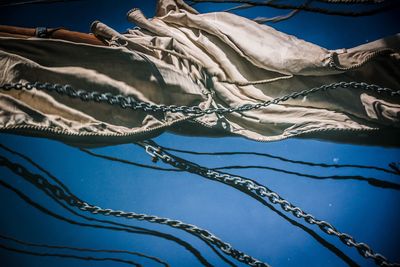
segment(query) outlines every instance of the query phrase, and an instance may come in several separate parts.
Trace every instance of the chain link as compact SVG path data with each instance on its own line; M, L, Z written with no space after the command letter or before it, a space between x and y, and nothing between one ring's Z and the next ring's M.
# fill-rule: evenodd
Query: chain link
M215 113L218 114L224 114L236 112L243 112L267 107L273 104L276 104L300 97L304 97L320 91L325 91L338 88L351 88L375 92L380 94L384 93L390 96L400 96L400 90L396 91L388 88L362 82L337 82L292 93L266 101L257 103L246 104L235 107L223 107L202 109L198 106L190 106L160 105L139 101L130 96L116 95L108 92L102 93L95 91L91 91L76 89L69 85L64 85L49 83L34 82L36 83L10 83L0 85L0 90L30 90L35 89L44 91L53 92L73 98L76 98L86 102L91 101L102 103L107 103L111 105L117 105L123 108L129 108L135 110L140 110L146 112L165 112L180 113L196 115L203 115Z
M225 242L210 232L194 225L185 223L177 220L150 215L103 208L86 203L75 196L67 192L62 188L57 185L52 184L40 175L31 173L23 166L17 163L13 163L6 158L0 155L0 166L6 166L16 174L25 178L36 187L43 191L73 207L78 208L83 211L89 212L93 214L100 214L106 216L123 217L123 218L140 220L155 223L167 225L179 229L183 230L200 238L214 245L226 254L241 262L245 263L250 266L259 267L269 267L269 265L254 258L234 248L228 243Z
M129 108L146 112L166 112L202 115L214 113L221 114L254 110L312 94L321 91L325 91L338 88L351 88L387 94L391 96L400 96L400 90L395 91L391 89L361 82L343 82L333 83L296 92L266 101L253 104L246 104L236 107L225 107L202 109L196 106L157 105L145 102L138 101L132 97L94 91L78 90L69 85L36 82L34 83L12 83L0 85L0 90L30 90L34 89L57 93L61 95L66 95L72 98L77 98L83 101L91 101L113 105L118 105L123 108ZM271 203L280 205L282 209L299 218L303 218L308 223L317 225L321 230L330 235L335 235L345 244L351 247L355 247L363 257L374 259L379 266L400 266L396 264L389 263L385 257L375 252L366 244L356 242L354 238L347 234L340 232L328 222L316 219L314 216L303 211L267 188L256 183L251 180L214 171L180 159L150 145L145 145L146 150L151 156L182 170L198 174L209 179L220 181L226 184L239 186L262 197L266 197ZM15 169L19 174L32 177L32 181L43 190L79 209L96 214L142 220L155 223L165 224L175 228L181 229L196 235L220 248L225 253L251 266L269 266L235 249L207 231L190 224L186 224L182 222L150 215L101 208L81 201L67 193L59 187L51 184L40 176L31 175L22 165L14 164ZM5 158L1 158L0 164L4 164Z
M224 183L231 186L238 186L246 191L268 199L272 204L279 205L283 210L292 214L297 218L301 218L308 223L313 225L317 225L321 230L329 235L333 235L337 237L346 245L350 247L355 247L360 254L364 257L373 259L378 266L400 266L400 264L388 262L387 258L380 254L374 252L367 244L358 242L351 236L338 230L330 223L316 218L312 215L304 211L283 198L280 195L264 186L252 180L245 178L224 173L209 169L188 161L182 159L162 150L157 144L151 141L142 142L138 144L144 146L146 151L153 159L154 162L158 159L174 167L188 172L197 174L206 178Z

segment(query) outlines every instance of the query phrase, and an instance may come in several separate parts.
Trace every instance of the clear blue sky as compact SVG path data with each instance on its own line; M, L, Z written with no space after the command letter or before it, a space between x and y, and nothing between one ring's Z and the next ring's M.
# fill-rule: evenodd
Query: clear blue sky
M63 143L44 139L1 134L1 143L29 156L61 180L80 198L99 206L173 218L207 229L235 247L274 266L346 266L351 262L364 266L374 266L373 261L363 259L354 249L346 247L336 239L323 233L316 227L311 227L289 215L285 217L238 191L221 184L190 174L149 170L93 157ZM400 218L399 214L400 194L399 190L380 188L359 180L312 179L265 169L243 169L229 172L252 178L274 190L290 201L319 218L329 221L341 230L370 245L373 249L400 263ZM179 244L158 237L77 226L59 220L44 214L23 201L10 191L0 187L0 233L31 242L96 248L132 250L159 257L174 266L202 266L197 259ZM272 143L260 143L239 138L208 138L186 137L165 133L155 139L160 145L196 151L248 151L268 153L292 159L312 162L371 165L388 168L388 163L400 160L400 149L339 144L314 140L291 139ZM152 17L156 1L114 1L98 0L0 9L0 23L31 27L40 26L54 27L63 26L72 30L88 32L91 21L99 20L120 31L124 31L133 26L125 20L126 11L135 7L141 8L147 16ZM272 25L278 29L331 49L350 47L398 32L398 10L365 18L342 18L302 12L290 20ZM321 176L337 175L346 176L357 175L399 183L399 176L368 169L344 168L340 169L313 167L285 162L265 157L248 156L195 156L182 154L183 157L209 167L232 165L259 165ZM22 255L0 250L0 261L2 266L18 267L77 266L125 266L115 262L90 262L68 259ZM2 166L0 178L22 191L38 203L59 214L77 221L85 221L66 211L21 178ZM215 266L226 265L211 249L198 240L181 231L144 222L120 220L115 221L156 230L176 236L189 243L198 250L209 263ZM138 146L127 144L117 146L95 149L94 152L152 165L147 154ZM269 16L286 13L265 8L241 12L248 17ZM41 173L25 161L1 149L0 154L29 168L32 172ZM158 266L153 262L136 256L122 255L124 259L132 259L146 266ZM205 3L197 8L202 12L212 11L214 6ZM2 244L16 245L0 240ZM36 248L35 251L51 251ZM107 254L90 254L100 256Z

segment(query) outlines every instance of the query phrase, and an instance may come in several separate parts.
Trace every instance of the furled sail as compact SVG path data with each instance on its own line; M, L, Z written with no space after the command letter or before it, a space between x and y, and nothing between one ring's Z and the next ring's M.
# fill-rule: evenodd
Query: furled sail
M329 50L236 15L223 12L200 14L181 0L159 0L155 18L147 19L138 8L128 12L128 19L137 26L122 35L98 20L92 24L92 33L107 46L75 41L44 38L25 38L3 35L0 39L0 108L0 131L56 138L69 143L99 145L129 142L149 138L167 130L190 135L218 136L237 135L260 141L273 141L295 136L322 137L334 140L352 133L397 133L400 125L400 54L400 34L348 49Z

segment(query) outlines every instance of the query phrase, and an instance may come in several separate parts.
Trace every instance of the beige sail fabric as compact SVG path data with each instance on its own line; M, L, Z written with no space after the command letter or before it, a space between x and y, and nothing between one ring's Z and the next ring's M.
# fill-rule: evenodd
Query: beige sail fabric
M155 18L146 19L138 8L128 12L128 19L138 26L122 35L101 22L93 22L92 32L109 43L110 47L103 47L57 40L0 38L0 83L36 81L71 85L75 88L132 96L141 101L157 104L209 107L231 107L268 100L297 91L339 81L354 81L372 83L398 90L400 86L400 34L353 48L331 51L239 16L223 12L200 14L180 0L159 0ZM103 103L86 102L61 95L38 90L24 91L0 91L0 130L55 138L71 143L101 145L129 142L151 137L167 130L193 135L240 135L254 140L267 141L279 140L293 136L320 137L321 132L334 132L339 135L352 131L395 131L400 125L400 99L370 92L346 88L339 88L317 93L262 109L223 115L211 114L197 117L178 113L158 113L129 110Z

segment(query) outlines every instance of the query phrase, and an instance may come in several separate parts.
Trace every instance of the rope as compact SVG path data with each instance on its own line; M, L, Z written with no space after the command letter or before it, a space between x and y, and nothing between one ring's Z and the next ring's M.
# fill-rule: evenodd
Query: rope
M0 238L6 240L12 241L12 242L26 246L43 248L62 249L83 252L90 252L111 253L117 253L132 255L141 257L149 259L159 263L165 266L170 266L165 262L163 261L158 258L141 253L137 252L134 252L126 250L122 250L102 249L97 249L85 248L66 246L53 245L43 244L32 243L30 242L24 241L8 236L7 236L0 234Z
M254 21L261 24L268 22L272 22L274 23L283 21L293 17L301 11L300 9L296 9L289 12L289 13L285 15L281 15L270 18L266 18L262 17L253 19L253 21ZM308 6L315 0L307 0L304 4L304 6Z
M229 79L222 79L218 78L218 74L214 73L208 73L205 75L209 74L210 76L215 78L215 82L219 82L223 83L234 84L238 86L243 86L254 85L265 84L273 82L280 80L292 78L293 76L292 74L285 76L278 77L269 79L265 79L252 81L237 81ZM169 49L167 49L151 45L145 44L140 44L150 49L157 50L173 55L181 59L187 60L189 62L195 65L201 69L206 69L206 68L201 62L194 58ZM127 43L123 45L118 45L118 42L115 42L116 40L120 40L119 37L113 37L115 40L113 44L115 44L118 46L125 46L128 44ZM127 42L127 40L123 41Z
M112 161L118 162L135 166L144 168L156 170L167 171L179 172L181 171L173 168L166 168L155 166L148 165L135 162L118 158L105 155L98 154L94 152L87 149L81 148L80 147L80 151L81 151L95 157L104 159Z
M352 65L348 67L344 67L340 65L339 66L338 59L337 60L338 55L335 51L330 54L329 62L329 66L335 69L342 71L346 71L355 69L360 67L364 65L375 58L376 57L382 55L389 55L396 52L394 50L389 48L384 48L386 49L383 49L372 52L365 57L362 61L356 64Z
M27 203L45 214L62 221L66 222L70 224L79 226L111 230L116 231L120 231L137 234L151 234L152 231L145 231L141 232L141 231L129 229L132 228L141 228L137 227L130 226L129 228L117 227L106 226L95 224L83 223L64 217L49 210L39 204L35 202L23 193L0 179L0 185L9 190L13 192L20 198ZM194 251L193 255L198 259L199 259L201 264L208 267L212 266L204 259L198 251L194 249L191 245L186 242L179 239L171 235L172 239L170 240L179 240L178 244L184 246L185 248L189 248L188 251L192 252ZM161 233L160 237L169 236L168 234ZM96 220L96 219L88 217L87 221L88 220ZM199 256L201 259L200 261Z
M368 182L369 185L382 188L394 189L395 190L400 190L400 184L399 184L370 177L366 177L359 175L351 175L343 176L339 175L323 176L309 174L297 172L276 168L266 166L240 165L230 165L226 166L222 166L210 168L213 170L241 169L264 169L308 178L320 180L323 179L346 180L352 180L363 181ZM80 150L92 156L121 163L135 166L159 171L178 172L182 172L183 170L172 168L166 168L154 166L143 164L138 163L119 158L98 154L88 150ZM173 151L190 154L205 155L232 155L236 154L236 152L230 153L231 152L213 153L207 153L187 151L178 150L174 149L170 149L159 146L164 150L169 151ZM329 167L324 165L326 164L317 165L319 164L310 163L305 165L313 166ZM382 169L387 172L393 174L399 174L390 170ZM237 152L238 153L244 155L253 155L253 153L249 153L243 152L244 153ZM331 165L330 167L341 167L343 166ZM290 162L294 162L286 159L283 161ZM376 169L372 165L371 169ZM370 168L367 166L360 166L363 167Z
M355 262L335 246L328 242L312 230L308 228L294 220L288 217L284 214L269 204L264 200L258 196L247 191L242 190L240 187L233 187L236 189L244 193L253 198L257 201L271 209L271 210L294 226L299 228L304 231L308 234L323 246L332 252L350 266L359 266ZM118 159L117 157L115 161L126 164L130 164L127 161ZM182 171L184 170L176 169L176 171Z
M264 169L282 173L294 175L318 180L330 179L337 180L355 180L368 182L369 185L377 187L398 190L400 190L400 184L382 180L370 177L366 177L359 175L344 175L346 176L338 175L331 175L325 176L308 174L281 169L272 167L264 166L256 166L250 165L246 166L240 165L232 165L234 166L230 166L216 167L211 170L216 170L239 169Z
M281 80L285 80L288 79L293 78L293 75L291 73L290 75L277 77L269 79L258 80L254 81L236 81L228 79L224 80L217 80L218 82L232 84L239 86L257 85L261 84L265 84L270 83Z
M329 243L318 235L313 231L294 220L286 216L278 210L273 207L257 196L249 194L251 196L262 203L262 204L267 206L283 218L293 225L300 228L309 234L318 242L326 248L330 250L343 260L350 266L358 266L355 262L347 256L335 246ZM89 227L106 229L110 230L123 231L130 233L137 233L129 229L116 227L111 227L91 224L87 224L76 222L61 216L53 213L37 203L32 201L29 197L25 195L20 191L12 187L6 183L0 180L0 185L5 187L7 189L12 191L17 194L17 196L27 203L45 214L69 223L85 227ZM226 261L230 266L234 267L238 266L227 260ZM204 263L200 261L204 266L211 266L210 264ZM211 246L214 251L215 248ZM89 219L97 220L93 218ZM208 243L205 244L209 245Z
M18 253L31 255L33 256L52 257L69 258L82 260L89 261L110 261L128 264L131 265L138 267L142 267L143 266L133 261L109 257L102 258L98 257L87 256L87 257L70 254L56 253L44 253L25 250L15 248L0 244L0 249L2 249ZM2 182L1 180L0 183Z
M89 204L68 194L59 186L51 184L43 177L37 174L33 174L24 167L17 163L13 163L6 158L0 155L0 166L8 167L11 171L20 176L24 177L31 183L41 190L48 193L72 207L94 214L98 214L106 216L121 217L128 219L140 220L165 225L182 230L212 244L221 250L221 251L235 259L250 266L261 267L268 267L269 265L254 258L234 248L229 244L224 242L220 239L208 231L200 228L194 225L185 223L177 220L150 215L118 210L106 209Z
M373 259L377 265L384 266L400 266L398 263L391 263L382 255L374 252L367 244L358 242L351 236L338 230L331 224L325 221L318 219L312 215L304 211L300 208L294 205L280 196L275 192L264 186L259 184L255 181L226 173L219 172L211 169L206 168L194 163L178 157L164 151L153 141L148 141L139 143L153 159L158 159L165 163L182 170L199 175L205 178L223 183L230 186L239 186L245 191L254 193L263 198L267 199L273 204L278 205L285 211L293 214L295 217L304 219L304 221L312 225L317 225L321 230L327 234L336 236L341 242L350 247L355 247L362 257Z
M342 11L332 10L316 7L307 6L306 4L298 5L281 4L277 4L272 2L260 2L249 0L190 0L190 2L197 3L232 3L247 4L253 6L263 6L275 8L280 9L296 9L306 11L319 13L327 15L349 16L352 17L367 16L377 14L386 11L391 10L400 6L399 2L393 2L393 4L381 6L374 9L363 11L358 12L350 11Z
M316 0L316 1L325 3L340 4L380 4L385 2L387 0Z
M105 224L111 225L111 227L102 225L81 223L66 218L51 212L38 204L28 199L21 197L26 201L46 214L66 222L76 225L87 227L99 228L117 231L124 231L130 233L151 235L171 241L172 241L183 247L193 255L203 266L211 267L211 265L201 254L201 253L188 243L172 235L153 230L150 230L142 227L134 226L107 220L88 217L79 213L67 206L57 198L45 191L45 194L52 198L55 202L74 215L89 221L94 221ZM49 178L55 182L69 194L72 198L78 199L62 182L28 157L2 145L1 146L11 153L21 157L46 174ZM201 239L200 240L207 246L216 253L218 257L219 257L230 266L236 266L221 254L217 249L207 242Z
M4 3L0 4L0 7L17 6L21 5L34 4L47 4L61 2L67 2L78 1L82 1L80 0L30 0L32 1L28 1L12 2L8 3L5 1L7 3Z
M269 22L270 22L274 23L283 21L293 17L295 15L299 13L301 11L298 9L288 12L290 13L283 15L281 15L269 18L263 17L258 17L253 19L253 21L258 22L256 23L263 24Z
M226 156L233 155L251 155L270 158L276 159L285 162L309 166L314 166L328 168L351 168L368 169L380 171L391 174L400 175L400 172L394 171L388 169L375 166L364 165L350 164L335 164L319 163L290 159L283 157L267 153L251 152L240 152L236 151L232 152L201 152L186 150L172 148L158 145L162 150L171 151L188 154L199 155L204 155L221 156L228 155Z

